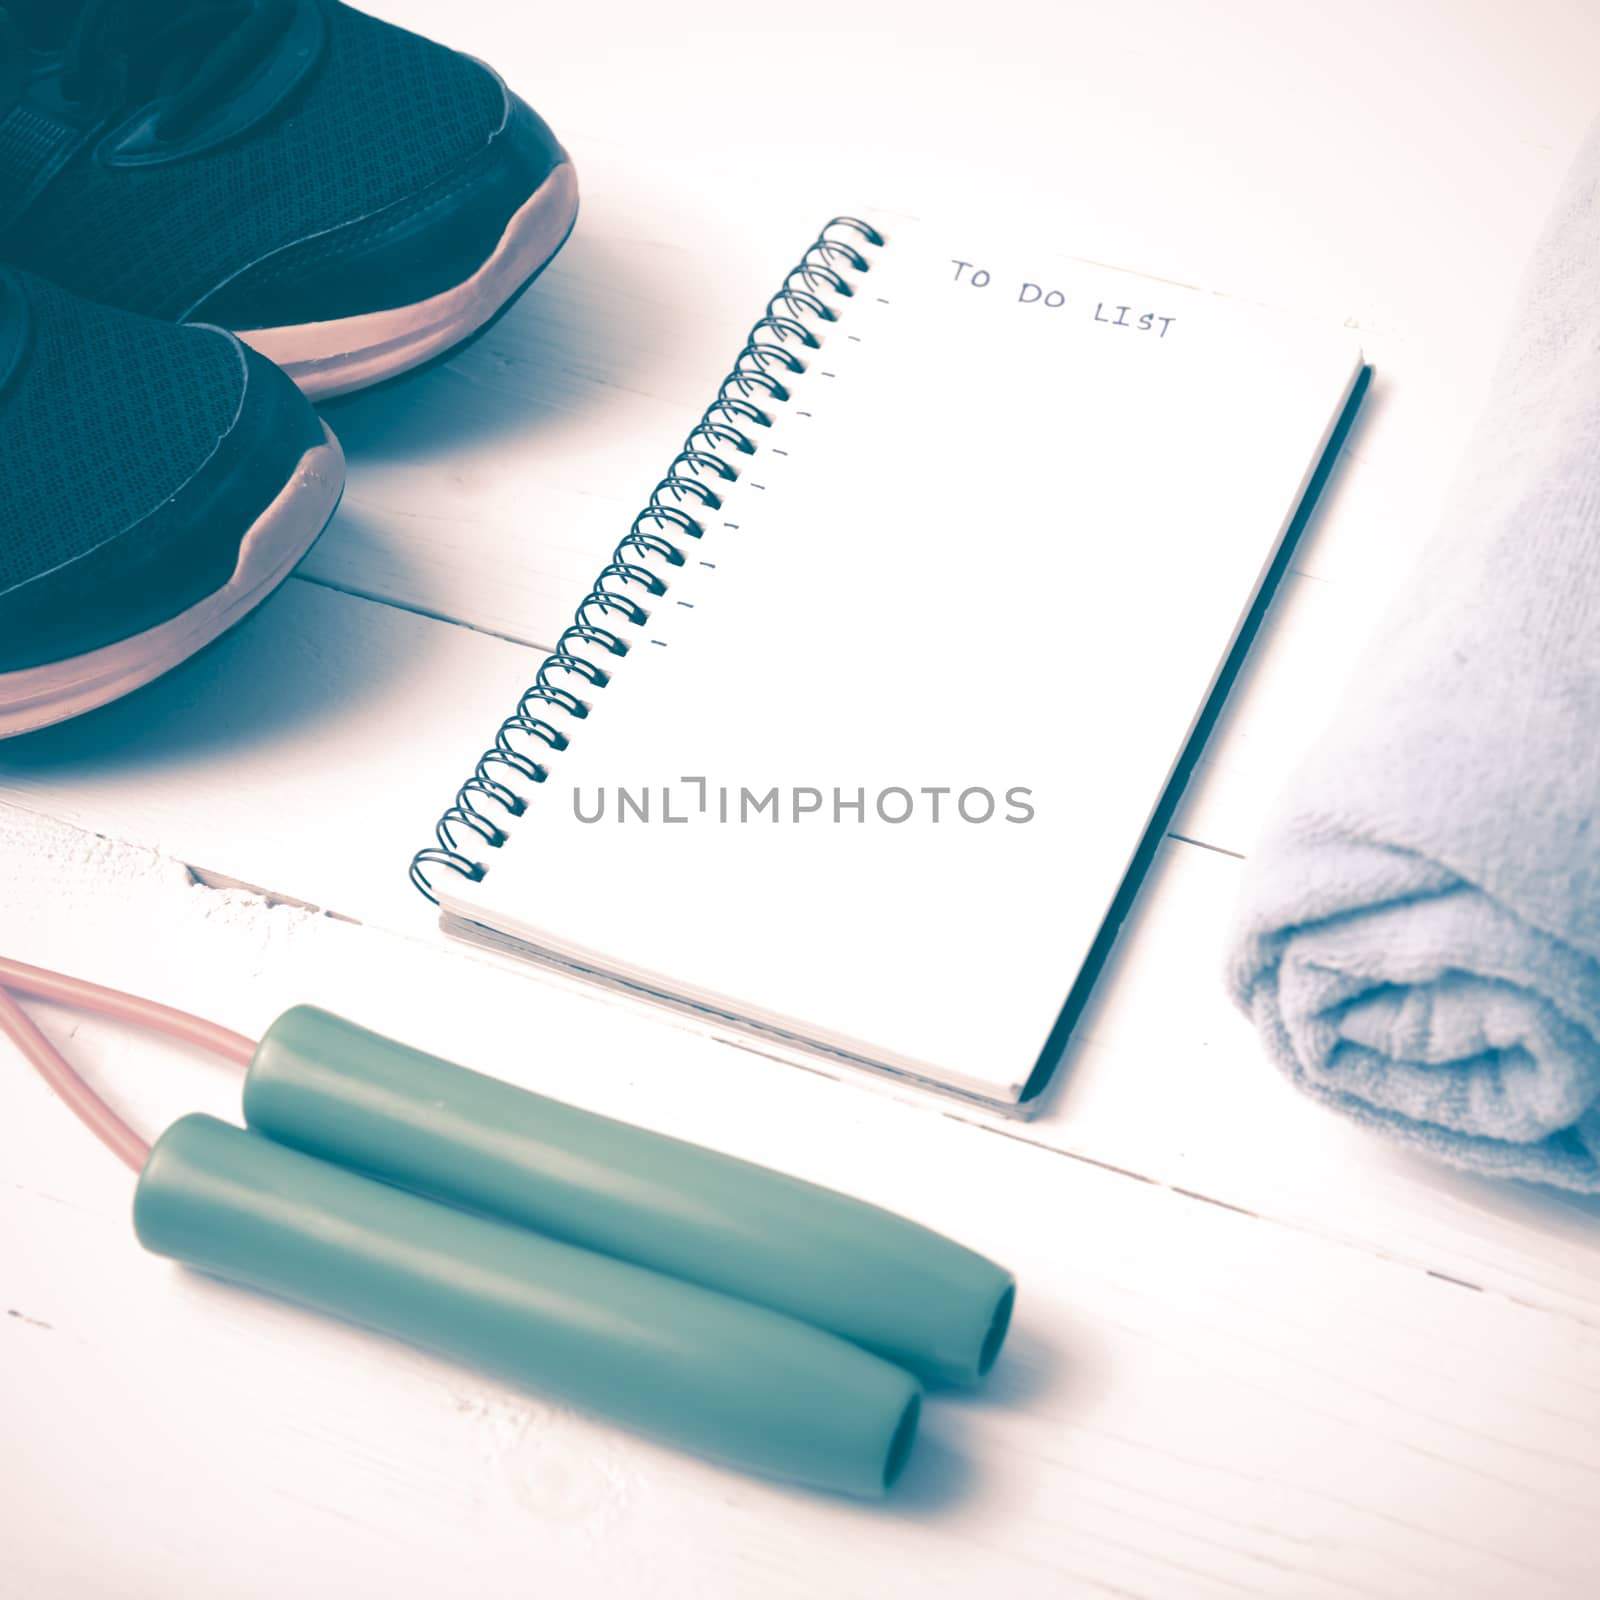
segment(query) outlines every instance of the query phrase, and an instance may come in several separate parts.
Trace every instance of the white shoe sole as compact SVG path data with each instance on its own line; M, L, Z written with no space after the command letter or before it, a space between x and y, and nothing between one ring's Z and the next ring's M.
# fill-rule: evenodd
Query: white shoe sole
M344 486L343 455L335 437L324 427L325 443L308 449L281 491L245 534L231 579L222 587L168 621L123 640L66 660L0 674L0 739L31 732L107 704L154 680L208 645L265 599L289 574L330 521Z
M487 323L557 252L575 221L578 205L577 179L571 162L562 161L511 217L493 253L471 277L450 289L410 305L321 322L269 329L238 330L238 336L283 369L310 399L325 399L372 385L416 367L459 344Z

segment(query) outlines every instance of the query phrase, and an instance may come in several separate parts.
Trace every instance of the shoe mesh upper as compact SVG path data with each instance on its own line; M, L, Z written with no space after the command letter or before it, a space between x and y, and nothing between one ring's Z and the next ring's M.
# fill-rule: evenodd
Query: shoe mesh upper
M177 327L85 302L39 279L14 275L33 310L33 342L23 370L0 397L0 592L81 556L149 514L177 491L207 459L238 413L245 380L241 354L232 338L210 329Z
M492 75L462 56L341 5L328 5L329 37L320 62L267 123L236 140L166 165L112 168L96 162L92 147L79 152L0 241L0 255L95 299L165 317L181 316L206 293L268 252L401 201L442 178L487 143L504 118L504 95Z

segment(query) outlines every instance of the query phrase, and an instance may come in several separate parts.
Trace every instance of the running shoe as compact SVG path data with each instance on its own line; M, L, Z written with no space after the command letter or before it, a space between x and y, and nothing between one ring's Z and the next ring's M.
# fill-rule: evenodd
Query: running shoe
M279 370L232 335L214 328L179 326L90 303L31 275L0 268L0 738L24 733L96 708L151 681L218 637L275 589L315 540L335 511L345 478L340 448L305 398Z
M0 0L0 257L92 300L165 319L229 327L283 368L309 396L331 396L383 380L442 355L484 329L553 259L577 217L574 169L550 128L485 65L332 0Z

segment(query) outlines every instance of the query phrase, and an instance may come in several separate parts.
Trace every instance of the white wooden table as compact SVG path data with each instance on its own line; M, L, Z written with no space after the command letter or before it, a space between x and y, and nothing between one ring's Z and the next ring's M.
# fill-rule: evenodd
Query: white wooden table
M541 284L487 339L442 370L329 410L351 460L345 508L302 571L250 626L133 703L0 751L0 949L259 1029L286 1003L309 999L513 1080L865 1195L953 1233L1014 1267L1022 1289L1010 1348L982 1394L934 1397L903 1487L883 1506L857 1505L733 1475L385 1340L172 1268L139 1252L128 1226L129 1179L6 1051L0 1060L0 1594L30 1597L655 1595L1582 1596L1600 1588L1600 1205L1441 1172L1298 1101L1271 1073L1216 981L1240 854L1435 512L1501 337L1521 261L1595 103L1600 12L1585 0L1105 0L660 7L391 2L384 12L492 60L562 132L586 187L580 230ZM404 865L717 379L756 307L822 217L870 203L1023 220L1070 251L1352 324L1379 372L1371 399L1049 1102L1029 1126L806 1073L440 939ZM42 1005L38 1017L145 1130L195 1107L236 1115L237 1081L215 1064Z

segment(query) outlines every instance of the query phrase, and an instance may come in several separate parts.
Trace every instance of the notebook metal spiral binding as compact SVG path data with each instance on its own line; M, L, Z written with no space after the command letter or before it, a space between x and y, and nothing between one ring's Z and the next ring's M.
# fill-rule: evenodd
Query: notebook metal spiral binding
M750 430L771 426L767 406L786 404L792 395L783 378L806 370L796 350L820 347L807 319L829 324L839 318L824 294L847 300L855 293L846 276L871 270L862 246L880 247L886 241L876 228L856 217L840 216L829 220L768 302L727 376L622 539L510 716L436 825L436 843L416 852L409 869L412 882L429 901L438 904L427 870L442 867L477 882L488 870L477 854L502 847L509 836L504 824L525 812L526 801L505 777L541 784L548 777L548 757L569 747L569 735L550 720L549 711L580 722L591 710L590 692L605 688L613 671L578 647L612 658L626 657L632 645L624 630L641 627L649 614L637 596L654 599L666 593L669 582L651 561L682 567L686 555L676 539L702 537L705 528L696 514L722 505L716 485L739 477L733 457L756 453Z

